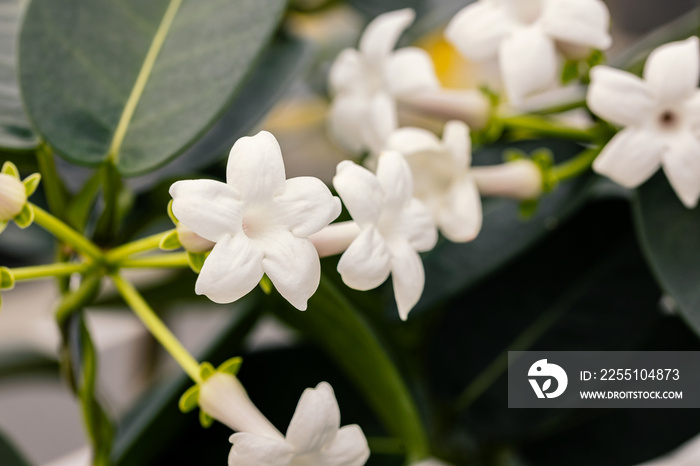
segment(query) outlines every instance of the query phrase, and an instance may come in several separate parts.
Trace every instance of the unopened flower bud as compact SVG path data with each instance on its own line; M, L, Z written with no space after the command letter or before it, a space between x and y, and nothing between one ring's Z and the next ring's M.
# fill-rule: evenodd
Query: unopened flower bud
M210 251L214 247L215 243L207 240L197 234L183 223L178 223L176 228L178 239L180 243L186 251L194 253L202 253Z
M9 221L21 212L27 201L27 196L24 184L17 178L8 174L0 173L0 222Z
M489 120L491 106L488 98L480 91L476 89L432 89L403 96L399 101L402 110L417 112L423 115L439 118L443 120L459 120L465 122L473 129L479 130L485 127Z
M523 200L532 199L541 195L543 186L542 173L538 166L530 160L522 159L494 166L482 166L472 167L471 173L481 194L489 196L498 196Z

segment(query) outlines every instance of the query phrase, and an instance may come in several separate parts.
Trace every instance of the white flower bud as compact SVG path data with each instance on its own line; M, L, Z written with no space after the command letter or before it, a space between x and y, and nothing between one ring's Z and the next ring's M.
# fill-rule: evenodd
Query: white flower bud
M478 130L484 128L488 122L491 110L489 99L480 91L476 89L438 89L424 91L402 96L399 101L401 110L417 112L423 115L435 117L444 120L459 120L465 122L472 128Z
M479 192L483 195L498 196L524 200L536 198L542 193L543 180L541 171L535 163L529 160L522 159L498 165L472 167L471 174L477 185Z
M178 239L180 243L186 251L194 253L202 253L210 251L214 247L215 243L207 240L197 234L183 223L178 223L176 228Z
M10 220L20 213L27 201L26 189L23 183L18 179L8 174L0 173L0 222L4 222Z

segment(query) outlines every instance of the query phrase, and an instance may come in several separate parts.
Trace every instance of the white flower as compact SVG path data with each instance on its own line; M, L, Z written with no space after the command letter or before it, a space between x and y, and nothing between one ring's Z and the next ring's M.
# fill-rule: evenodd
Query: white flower
M593 68L587 102L592 111L613 123L625 127L606 146L593 164L594 170L629 188L639 186L662 166L672 186L685 206L689 208L696 206L700 192L700 94L697 87L700 76L700 54L697 37L692 37L684 41L666 44L653 51L646 62L643 80L629 73L602 66Z
M429 210L417 199L412 197L413 183L409 166L400 153L388 150L380 156L376 176L367 169L348 161L339 163L333 184L360 230L359 234L340 258L338 269L345 284L354 289L367 290L378 287L386 280L391 272L396 301L400 317L405 320L409 312L421 296L425 280L422 262L418 253L432 249L437 242L437 232Z
M396 130L388 138L386 149L397 151L404 155L411 169L414 187L413 195L422 201L430 210L434 220L445 237L455 242L465 242L474 239L480 230L482 222L481 200L474 180L470 173L471 155L471 144L468 127L460 121L451 121L446 124L441 142L433 133L423 129L407 127Z
M558 65L557 47L564 52L585 48L607 49L612 43L608 33L609 13L602 0L481 0L462 9L450 22L445 32L446 37L466 58L476 61L498 60L505 89L512 102L517 105L529 94L543 90L556 82Z
M4 173L0 173L0 222L6 222L12 219L21 212L24 206L27 202L27 196L25 187L21 180L14 176Z
M280 148L274 136L264 130L255 136L238 139L231 150L228 161L226 183L210 180L192 180L175 182L170 189L175 217L198 235L216 244L206 260L196 283L196 292L207 296L216 303L227 303L239 299L255 287L265 272L283 297L300 310L306 309L307 300L317 289L320 278L320 265L318 255L308 236L320 230L339 215L341 208L339 201L320 180L310 177L301 177L285 180L285 172Z
M264 417L250 400L243 387L235 376L218 372L199 385L199 403L204 412L238 432L229 438L233 444L229 457L229 466L359 466L364 464L370 455L366 439L360 427L356 425L350 425L340 428L340 411L331 386L323 381L314 389L306 389L300 399L285 437Z
M335 96L329 116L329 128L334 136L346 149L355 152L373 148L373 141L395 128L395 98L412 95L419 91L439 89L439 84L429 56L424 50L413 47L408 47L393 51L401 33L414 21L415 13L410 9L403 9L380 15L367 26L360 40L358 50L347 48L340 53L330 70L329 81L331 93Z

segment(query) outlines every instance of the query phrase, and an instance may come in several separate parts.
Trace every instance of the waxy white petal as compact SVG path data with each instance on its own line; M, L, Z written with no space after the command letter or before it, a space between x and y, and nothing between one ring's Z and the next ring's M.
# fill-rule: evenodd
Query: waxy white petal
M612 40L608 32L610 21L610 16L606 5L600 0L560 0L556 1L549 1L543 13L542 28L548 35L566 43L574 45L586 46L602 50L610 47Z
M515 26L511 19L506 16L504 11L495 1L478 1L464 8L453 17L445 31L446 40L454 45L464 56L472 60L481 61L496 57L501 43L505 36L511 32Z
M370 451L365 437L361 429L358 425L355 424L342 427L338 432L337 435L331 444L322 450L316 452L312 458L309 458L308 466L324 465L325 466L361 466L365 464L370 455Z
M303 454L323 449L328 444L333 442L338 432L340 425L340 411L332 388L327 382L320 382L315 389L308 388L303 392L288 428L286 438L288 443L294 446L296 454Z
M700 194L700 141L688 134L671 139L673 141L662 156L662 163L664 171L677 195L687 208L693 208L697 205Z
M469 134L469 127L462 121L453 120L446 122L443 133L443 144L450 154L453 162L453 166L457 169L468 168L471 164L471 140Z
M243 137L237 140L230 152L227 167L227 183L236 189L247 202L268 200L283 190L286 177L281 151L278 143L274 136L268 132L262 131L251 137Z
M364 139L367 114L371 101L369 97L364 94L349 92L343 92L334 98L329 111L328 120L328 130L334 139L344 149L353 153L359 153L368 146Z
M440 88L440 84L434 70L433 63L431 58L426 51L415 47L406 47L398 50L391 55L385 65L385 77L388 89L391 94L395 96L410 95L419 91L436 90Z
M391 253L391 258L392 280L394 292L400 318L405 321L410 311L419 300L424 287L425 279L423 265L419 255L407 241L394 241L390 243Z
M415 12L411 9L407 8L382 14L376 17L373 21L368 24L363 33L359 43L359 49L371 63L377 66L388 56L395 47L399 38L404 31L413 21L415 17Z
M402 214L397 220L397 230L401 231L410 244L416 251L423 252L427 251L433 248L437 242L438 236L434 221L430 211L424 203L414 198L409 201L403 208Z
M373 154L377 154L385 148L388 137L398 126L398 119L395 100L385 92L377 92L369 102L368 113L361 121L363 126L362 130L363 138L367 146Z
M295 307L300 310L306 310L308 300L314 293L318 287L320 280L320 264L318 254L312 242L307 238L299 238L286 231L280 231L266 238L264 246L264 257L262 261L262 268L281 295Z
M244 432L240 432L231 436L230 440L233 444L228 460L228 466L289 466L293 456L293 448L284 441L277 440Z
M668 43L657 48L648 57L644 70L644 78L653 94L659 103L672 105L680 100L691 97L697 90L698 82L700 78L700 52L698 38L694 36L683 41Z
M391 271L391 260L390 253L383 238L376 227L370 226L363 230L342 255L339 261L337 268L345 284L351 288L363 291L375 288L382 284L388 277Z
M482 225L482 208L480 195L476 185L471 176L466 174L453 184L437 217L438 226L445 237L454 242L465 242L473 240L478 234Z
M186 180L176 182L171 186L169 192L173 199L172 211L178 220L200 236L212 242L216 242L227 236L241 231L242 217L240 194L233 188L227 184L212 180Z
M422 128L406 127L398 129L391 134L387 141L387 149L399 152L407 156L421 152L435 151L436 152L442 149L441 141L431 132Z
M195 286L196 294L205 295L211 300L219 304L230 303L246 295L256 286L263 276L263 254L245 234L240 233L233 236L226 236L220 238L205 261Z
M319 179L312 177L298 177L286 180L283 194L274 198L275 204L279 210L277 220L290 228L293 234L299 237L306 237L323 229L341 213L341 204L339 199L333 196L326 185Z
M350 161L344 161L338 164L335 177L333 179L333 185L340 196L345 206L354 220L360 227L375 224L378 220L384 201L384 194L377 178L368 170Z
M665 147L665 143L658 133L634 128L628 128L619 132L605 147L593 164L593 169L597 172L606 176L625 187L632 188L637 186L649 178L653 173L657 171L661 163L661 155Z
M367 79L367 70L364 62L364 58L357 49L347 48L339 53L329 72L329 85L331 93L336 94L345 91L368 91L367 87L365 83Z
M392 210L395 209L400 210L407 201L412 197L413 189L413 181L410 168L402 154L396 151L385 151L380 155L378 163L376 176L384 194L384 208Z
M603 66L597 66L591 70L591 82L587 96L587 102L592 111L601 117L622 126L639 124L646 119L656 106L645 82L639 78L627 72Z
M506 91L513 104L518 105L525 97L535 92L544 90L557 80L557 57L553 41L548 37L537 27L518 28L502 41L499 53L499 62Z
M5 173L0 173L0 222L4 222L10 220L20 213L27 201L27 197L25 187L21 181L13 176Z

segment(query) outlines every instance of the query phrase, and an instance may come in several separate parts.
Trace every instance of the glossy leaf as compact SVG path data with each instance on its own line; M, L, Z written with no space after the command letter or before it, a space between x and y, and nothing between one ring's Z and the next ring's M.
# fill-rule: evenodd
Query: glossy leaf
M145 2L134 0L95 0L79 2L68 0L36 0L29 4L20 37L20 81L28 112L36 131L58 152L76 164L97 165L109 159L123 175L133 175L154 169L185 149L215 122L230 102L275 29L286 3L281 0L245 0L233 3L225 0L213 0L203 4L196 0L156 0Z
M677 302L681 314L696 333L700 334L700 288L698 280L700 276L700 208L688 209L679 201L663 173L657 173L654 177L641 186L634 201L634 211L638 233L646 256L660 284Z
M13 152L18 151L22 152L35 150L38 142L34 136L24 111L22 104L19 87L16 78L16 40L19 28L21 13L21 0L0 0L0 153L4 150Z

